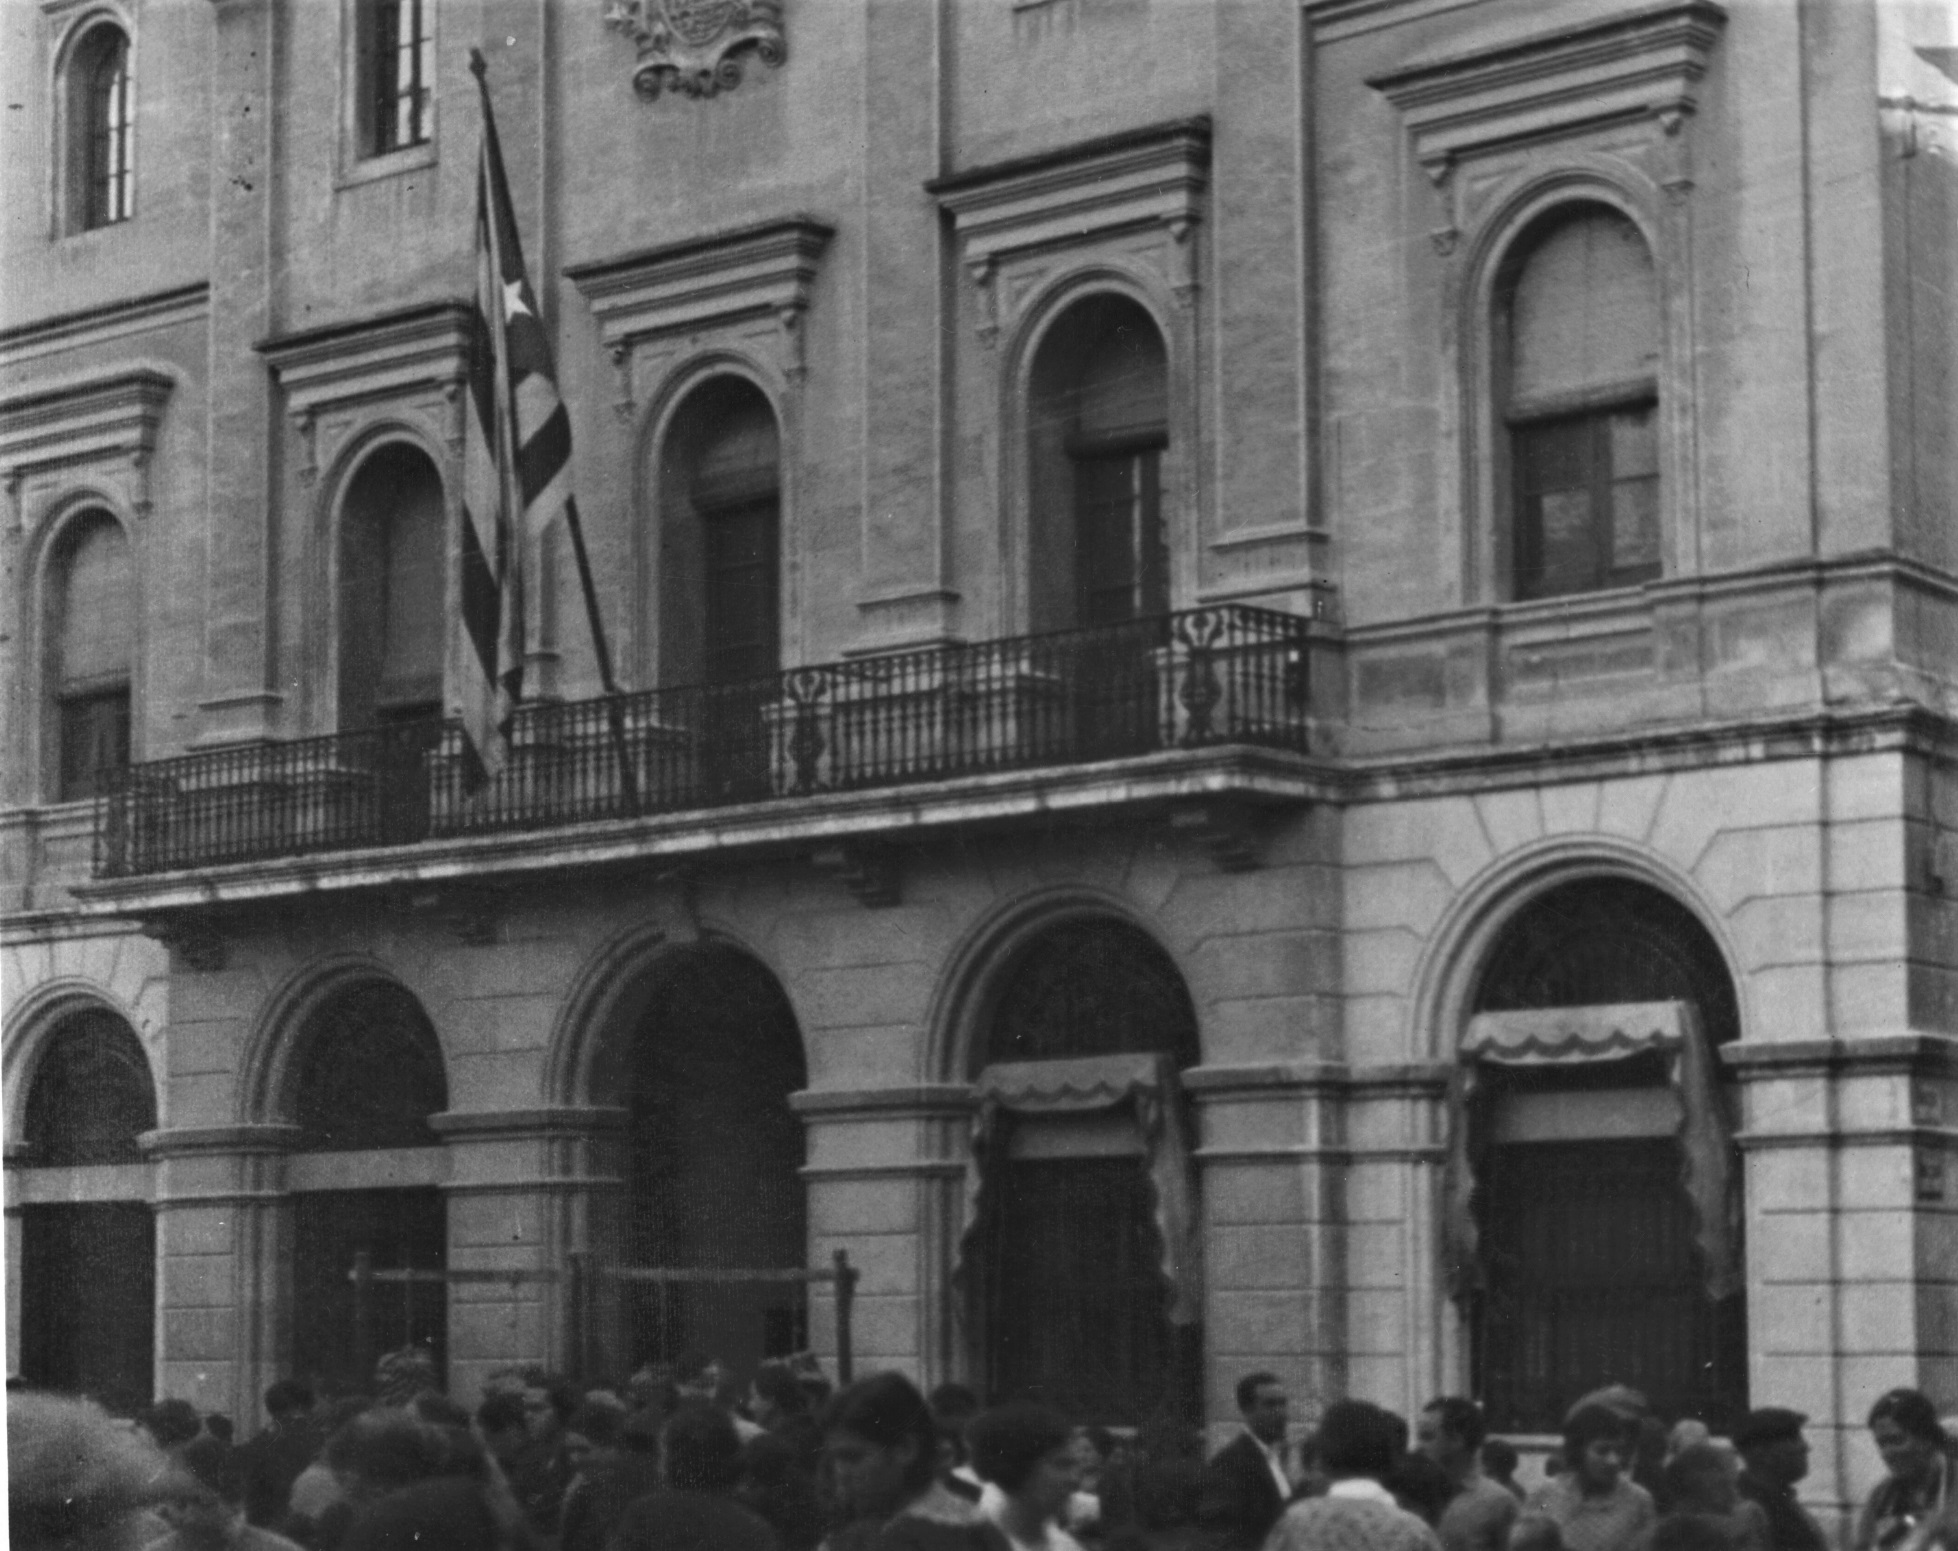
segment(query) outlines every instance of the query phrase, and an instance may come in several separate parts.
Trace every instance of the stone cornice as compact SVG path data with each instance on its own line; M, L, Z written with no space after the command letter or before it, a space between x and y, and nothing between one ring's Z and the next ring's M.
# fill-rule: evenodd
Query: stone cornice
M1178 1076L1181 1084L1200 1104L1291 1095L1310 1092L1342 1094L1357 1097L1415 1096L1436 1097L1445 1089L1454 1065L1445 1061L1361 1064L1327 1061L1296 1061L1203 1066L1187 1069Z
M1532 13L1532 32L1486 39L1415 59L1367 80L1400 110L1419 162L1438 182L1458 159L1503 145L1605 123L1652 118L1670 135L1696 107L1698 83L1727 19L1724 9L1708 0L1669 0L1656 5Z
M138 1146L147 1157L164 1158L203 1155L232 1155L288 1153L298 1150L306 1133L295 1125L271 1123L250 1123L227 1126L159 1129L143 1133L138 1139Z
M970 1084L944 1083L842 1090L807 1090L789 1095L790 1106L797 1114L830 1118L850 1118L874 1116L919 1117L968 1114L975 1106L974 1090Z
M622 1130L630 1120L627 1109L611 1106L561 1106L497 1111L448 1111L429 1116L429 1126L447 1141L482 1139L511 1140L544 1137L578 1137L607 1134Z
M155 445L157 430L176 379L158 364L136 363L93 372L0 399L0 476L11 494L24 479L47 470L123 459L136 469L144 493L137 500L138 514L147 514L147 481L142 477Z
M1903 1034L1860 1039L1771 1042L1743 1042L1723 1047L1720 1059L1744 1080L1755 1081L1824 1075L1913 1075L1958 1077L1958 1038L1936 1034Z
M781 328L785 374L798 375L802 364L800 324L835 227L812 215L799 213L780 219L726 230L613 258L569 266L564 272L586 300L597 324L601 343L622 373L628 373L633 350L645 340L758 318L773 318Z
M1003 323L994 272L1014 255L1099 243L1124 232L1159 226L1171 239L1165 278L1186 306L1194 292L1195 276L1189 238L1202 218L1210 155L1211 124L1207 116L1173 121L933 179L924 186L952 218L963 261L985 304L981 336L990 344Z
M208 311L210 285L203 281L147 295L117 300L103 306L44 318L0 330L0 365L12 367L40 357L68 354L124 337L202 318Z

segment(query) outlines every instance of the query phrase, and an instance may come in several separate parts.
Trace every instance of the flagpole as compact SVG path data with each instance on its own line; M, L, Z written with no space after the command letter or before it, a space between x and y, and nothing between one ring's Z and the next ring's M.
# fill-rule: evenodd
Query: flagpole
M567 491L565 498L566 525L570 533L590 635L606 701L606 711L628 813L638 812L639 794L634 762L631 757L620 688L616 679L575 497ZM487 62L481 50L472 46L469 50L469 68L477 80L483 108L483 127L489 158L501 178L502 160L487 83ZM509 385L499 370L499 407L507 414ZM514 416L504 420L510 435L514 437ZM506 466L506 490L510 472Z

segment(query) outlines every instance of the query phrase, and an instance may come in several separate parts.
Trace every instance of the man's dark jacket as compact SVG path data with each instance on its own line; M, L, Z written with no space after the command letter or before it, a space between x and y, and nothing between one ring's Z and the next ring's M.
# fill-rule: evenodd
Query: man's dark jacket
M1767 1516L1771 1539L1771 1551L1828 1551L1828 1542L1813 1518L1800 1506L1793 1488L1774 1481L1765 1480L1743 1470L1737 1485L1742 1496L1760 1504Z
M1220 1551L1257 1551L1286 1506L1264 1451L1250 1433L1244 1433L1213 1456L1204 1468L1198 1499L1198 1522L1215 1536Z

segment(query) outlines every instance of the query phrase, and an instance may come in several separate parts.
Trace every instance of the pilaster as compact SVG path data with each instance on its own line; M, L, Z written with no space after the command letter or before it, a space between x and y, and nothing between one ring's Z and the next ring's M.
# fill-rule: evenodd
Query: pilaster
M208 334L209 472L206 548L203 714L197 742L222 744L267 738L275 731L279 700L273 677L274 621L269 617L273 486L268 462L272 411L269 381L252 347L270 331L277 239L272 216L276 153L274 130L280 32L279 9L268 0L214 0L211 48L210 274L212 287Z
M616 1332L586 1313L602 1314L607 1300L584 1298L575 1277L587 1254L617 1246L623 1181L622 1134L627 1112L614 1107L568 1107L443 1113L429 1119L449 1148L447 1269L458 1276L449 1285L448 1345L450 1393L471 1404L486 1376L497 1368L535 1364L578 1370L601 1362Z

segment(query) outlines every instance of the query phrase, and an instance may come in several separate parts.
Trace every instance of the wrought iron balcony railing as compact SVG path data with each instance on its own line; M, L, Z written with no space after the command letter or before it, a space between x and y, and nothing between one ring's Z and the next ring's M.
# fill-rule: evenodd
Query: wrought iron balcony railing
M467 791L459 725L434 721L206 752L132 765L97 800L96 876L112 878L492 832L532 831L593 821L1128 757L1173 749L1238 744L1305 750L1308 711L1307 622L1288 615L1234 604L1070 631L801 667L748 682L680 687L522 708L513 725L509 761L491 784Z

